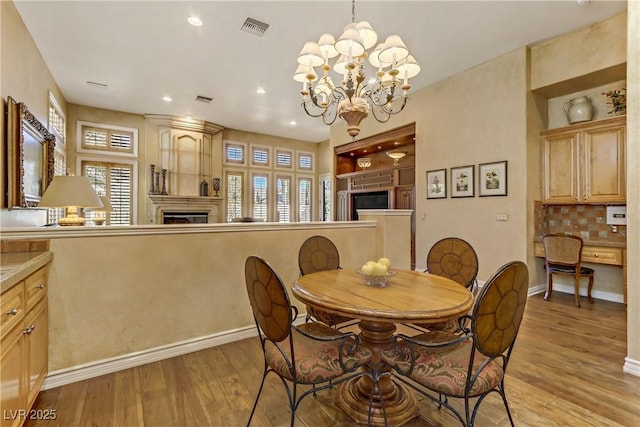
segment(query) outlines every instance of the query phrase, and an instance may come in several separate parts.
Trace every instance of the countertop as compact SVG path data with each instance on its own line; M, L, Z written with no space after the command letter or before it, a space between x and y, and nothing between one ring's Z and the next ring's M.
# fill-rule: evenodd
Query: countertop
M3 293L17 284L36 271L50 262L53 258L53 253L50 251L41 251L37 252L16 252L2 253L0 260L0 293Z

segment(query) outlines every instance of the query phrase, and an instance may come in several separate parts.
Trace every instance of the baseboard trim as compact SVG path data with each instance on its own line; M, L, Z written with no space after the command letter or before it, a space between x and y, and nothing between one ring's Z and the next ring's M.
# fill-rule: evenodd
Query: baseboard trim
M253 325L220 333L148 349L88 363L50 372L48 374L41 389L45 390L84 380L130 368L201 350L257 336L257 331L255 325ZM305 320L305 314L301 314L295 319L294 324L302 324Z
M625 362L623 366L623 372L636 376L640 377L640 362L639 360L635 360L628 357L625 357Z
M600 291L594 289L592 292L592 296L594 299L598 299L618 303L624 303L624 299L623 295L610 292ZM573 294L574 292L574 287L569 285L559 284L553 283L553 292L559 292ZM529 288L528 295L529 296L535 295L546 291L546 282ZM586 297L587 295L587 289L580 288L580 295Z
M45 390L115 372L126 369L209 348L256 336L257 332L255 326L228 331L222 333L193 339L122 355L85 364L50 372L43 383L42 390Z

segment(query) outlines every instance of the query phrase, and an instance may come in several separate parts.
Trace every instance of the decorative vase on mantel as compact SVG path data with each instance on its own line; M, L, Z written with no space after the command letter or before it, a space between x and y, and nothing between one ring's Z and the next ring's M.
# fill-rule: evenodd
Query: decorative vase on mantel
M582 96L580 97L573 98L564 104L564 109L567 115L568 120L570 124L584 122L592 120L593 114L593 107L588 97L586 96Z

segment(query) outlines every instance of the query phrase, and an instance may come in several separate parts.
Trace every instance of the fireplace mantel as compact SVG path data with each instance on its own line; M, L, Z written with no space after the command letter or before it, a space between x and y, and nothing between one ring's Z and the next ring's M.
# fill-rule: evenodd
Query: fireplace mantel
M158 224L162 224L163 212L167 211L194 212L208 212L208 223L216 223L220 222L220 208L223 198L219 197L191 196L167 195L148 195L149 202L151 203L152 208L150 211L152 214L153 223Z

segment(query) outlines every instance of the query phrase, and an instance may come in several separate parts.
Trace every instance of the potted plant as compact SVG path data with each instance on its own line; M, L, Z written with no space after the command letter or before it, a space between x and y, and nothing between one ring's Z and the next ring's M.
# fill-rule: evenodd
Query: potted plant
M617 89L602 93L608 98L607 104L611 106L612 110L607 113L609 114L614 114L618 113L622 114L626 113L626 88L620 88L622 89Z

